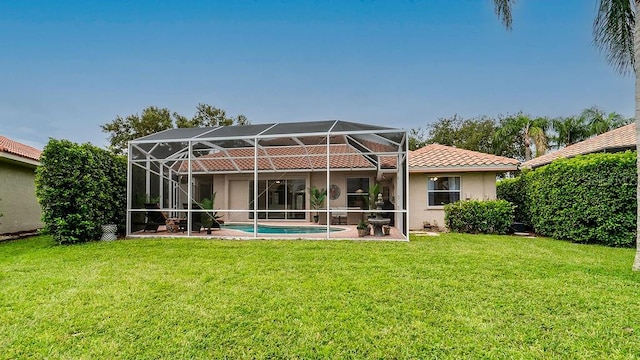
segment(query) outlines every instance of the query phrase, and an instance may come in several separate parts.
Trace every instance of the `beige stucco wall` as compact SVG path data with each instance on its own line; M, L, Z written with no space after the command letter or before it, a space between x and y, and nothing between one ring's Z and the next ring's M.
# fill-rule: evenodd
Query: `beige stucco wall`
M0 217L0 234L28 231L38 229L43 227L41 220L41 208L35 196L35 166L0 160L0 211L4 216Z
M249 207L250 182L254 179L253 174L217 174L213 176L213 189L216 193L215 209L247 210ZM368 171L358 171L342 172L334 171L331 175L331 185L337 185L340 189L340 195L337 199L330 200L330 207L335 208L342 207L346 207L347 202L346 193L346 179L350 177L369 177L372 184L375 180L375 172ZM307 187L316 186L319 188L326 188L326 172L314 172L310 173L300 172L292 172L285 175L278 173L260 173L260 180L275 180L284 178L289 179L304 179ZM243 212L225 212L220 214L225 221L249 221L249 211ZM183 183L180 198L180 202L186 202L186 195L187 185ZM306 200L306 208L310 210L309 198L307 193ZM393 194L395 184L392 180L387 183L392 187ZM307 217L306 221L310 221L311 214L307 212ZM193 194L197 197L196 190Z
M409 203L409 210L410 214L409 225L410 230L423 229L423 221L428 221L433 225L444 228L444 210L442 206L435 206L431 207L427 206L427 184L429 177L461 176L461 199L491 200L496 198L496 172L469 172L467 173L410 173L409 180L409 188L411 196Z

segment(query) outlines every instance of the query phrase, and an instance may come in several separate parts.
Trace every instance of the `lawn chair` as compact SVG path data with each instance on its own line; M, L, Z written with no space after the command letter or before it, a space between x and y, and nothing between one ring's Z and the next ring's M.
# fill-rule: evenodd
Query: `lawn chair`
M146 203L144 206L147 210L146 215L146 220L144 230L143 232L150 231L157 232L160 225L166 225L166 217L162 212L157 204Z
M199 213L192 213L192 221L191 232L201 232L202 223L200 220L201 216ZM179 220L179 230L183 232L187 231L187 218L183 218ZM196 203L192 203L192 209L201 209L200 205ZM183 202L183 208L188 210L188 204Z

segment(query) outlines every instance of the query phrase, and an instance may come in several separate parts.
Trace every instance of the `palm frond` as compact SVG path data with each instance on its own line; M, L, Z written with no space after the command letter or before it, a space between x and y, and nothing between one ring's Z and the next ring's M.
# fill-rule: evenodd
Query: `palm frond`
M597 48L606 55L607 60L619 72L623 74L631 74L634 70L634 42L635 20L635 7L632 2L637 0L600 0L597 15L594 21L593 27L594 43Z
M512 7L516 2L516 0L494 0L494 7L496 15L500 18L507 29L511 31L512 25Z

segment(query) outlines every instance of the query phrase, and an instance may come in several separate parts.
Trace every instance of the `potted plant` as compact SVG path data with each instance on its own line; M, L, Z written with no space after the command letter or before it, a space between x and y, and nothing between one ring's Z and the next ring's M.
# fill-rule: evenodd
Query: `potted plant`
M220 216L217 215L217 212L205 212L201 214L201 221L203 225L207 230L206 231L207 234L211 234L211 229L214 228L220 229L220 222L221 224ZM200 205L202 209L207 210L213 210L214 206L215 199L216 193L214 192L211 199L205 198L201 201Z
M315 186L308 189L310 198L310 204L312 209L317 211L313 218L313 220L316 224L319 220L318 210L323 207L323 204L327 194L327 192L325 188L320 189Z
M358 223L357 227L358 235L359 237L363 237L370 234L369 224L364 220L363 219Z

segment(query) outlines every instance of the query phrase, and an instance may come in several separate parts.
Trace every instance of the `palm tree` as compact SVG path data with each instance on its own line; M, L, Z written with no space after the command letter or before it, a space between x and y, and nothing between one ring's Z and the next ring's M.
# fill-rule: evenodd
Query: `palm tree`
M557 118L552 120L552 126L556 134L553 138L557 148L568 146L588 138L592 135L590 127L585 121L583 117L570 116L572 117Z
M506 144L511 143L518 143L523 150L525 162L533 158L531 146L534 145L536 152L536 157L545 154L548 149L548 142L547 131L549 127L549 120L541 117L533 119L529 116L522 113L502 119L499 127L495 134L494 139L495 143L502 147Z
M632 118L625 118L620 114L613 112L607 114L602 110L596 107L592 107L584 110L580 115L590 127L590 131L592 135L598 135L631 123Z
M593 26L594 43L606 55L608 62L622 74L635 73L635 100L636 104L635 113L636 130L637 138L640 138L640 81L638 77L640 73L635 67L640 61L640 22L635 22L635 14L640 8L640 0L599 0L597 13ZM508 30L512 28L512 7L517 0L494 0L494 8L497 15L502 21ZM632 269L640 272L640 221L637 221L636 254ZM640 219L640 197L638 197L637 218ZM640 181L637 181L637 190L640 195ZM638 173L640 173L640 162L638 162Z

